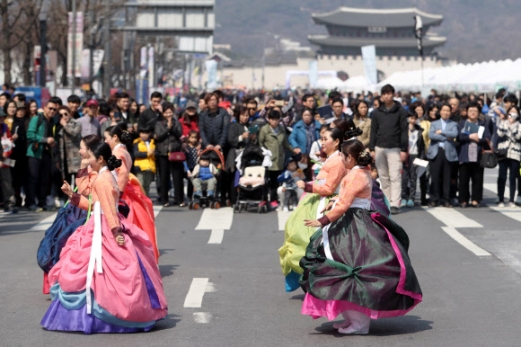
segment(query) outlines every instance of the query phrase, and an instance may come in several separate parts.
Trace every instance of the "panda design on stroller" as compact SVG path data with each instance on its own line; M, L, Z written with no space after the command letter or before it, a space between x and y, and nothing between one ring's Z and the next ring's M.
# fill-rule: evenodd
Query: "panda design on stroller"
M221 152L216 149L206 149L201 154L198 160L198 163L191 173L189 171L189 177L191 180L194 187L194 193L191 201L188 208L196 210L203 207L209 207L213 209L219 209L221 206L217 196L219 184L220 173L224 165L224 158Z
M267 168L271 166L271 153L268 149L263 148L257 143L250 143L236 159L237 167L236 187L238 191L237 198L234 208L234 213L240 213L254 207L258 213L265 213L268 211L267 202L267 176L266 174Z

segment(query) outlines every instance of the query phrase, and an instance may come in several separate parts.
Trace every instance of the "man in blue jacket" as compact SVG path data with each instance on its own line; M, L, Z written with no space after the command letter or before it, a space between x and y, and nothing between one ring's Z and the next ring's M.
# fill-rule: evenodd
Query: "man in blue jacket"
M322 124L318 121L313 119L312 110L310 109L305 109L302 114L302 120L298 121L293 127L293 130L289 137L289 142L293 148L299 148L303 154L309 154L313 142L319 139L319 132Z
M430 170L432 179L431 186L429 207L436 207L439 203L445 207L451 207L450 200L450 191L451 173L453 165L458 161L458 154L456 148L455 140L458 135L458 127L457 123L451 120L451 106L446 103L441 105L440 112L441 119L431 123L429 134L431 141L427 153L427 157L430 162Z

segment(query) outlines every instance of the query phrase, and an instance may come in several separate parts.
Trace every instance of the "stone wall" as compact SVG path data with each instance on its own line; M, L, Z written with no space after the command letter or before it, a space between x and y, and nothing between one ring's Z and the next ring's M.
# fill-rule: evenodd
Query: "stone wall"
M317 59L319 71L344 71L351 77L363 75L364 71L363 61L361 56L335 56L319 55ZM240 85L250 88L260 88L262 84L262 67L225 68L218 71L218 78L224 80L225 84L238 86ZM309 71L309 63L311 59L298 58L296 64L291 65L265 66L265 88L269 89L278 88L284 88L286 83L286 75L287 71L298 71L305 72ZM385 57L377 57L377 69L382 72L388 77L396 72L418 70L421 68L421 61L419 57ZM424 68L434 68L455 64L455 62L446 62L430 57L424 58ZM290 81L291 87L307 87L309 82L307 76L293 76ZM203 83L208 80L205 72L202 78ZM197 76L191 81L198 81Z

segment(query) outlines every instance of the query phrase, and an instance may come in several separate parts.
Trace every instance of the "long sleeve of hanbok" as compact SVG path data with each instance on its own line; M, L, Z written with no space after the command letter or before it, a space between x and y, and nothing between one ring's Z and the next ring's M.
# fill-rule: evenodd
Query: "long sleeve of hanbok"
M349 208L352 204L355 198L370 198L371 185L369 181L370 178L363 168L358 170L351 170L349 174L342 180L340 194L332 210L319 220L323 226L338 220Z
M91 194L91 190L92 184L98 175L99 174L88 167L87 168L81 169L77 172L77 175L75 180L77 188L77 192L82 195L87 196Z
M122 165L116 170L117 176L117 182L120 193L123 193L129 181L129 177L131 166L131 161L129 153L125 149L119 148L115 148L112 154L122 161Z
M333 158L331 158L331 162L326 162L322 168L326 173L326 177L322 178L322 174L321 176L320 172L312 186L312 192L324 196L329 196L333 194L346 174L346 170L340 155L338 155Z
M112 231L115 228L120 228L120 224L116 208L116 201L115 196L117 194L111 180L112 177L110 177L106 180L97 180L95 183L93 188L100 203L101 207L109 226Z

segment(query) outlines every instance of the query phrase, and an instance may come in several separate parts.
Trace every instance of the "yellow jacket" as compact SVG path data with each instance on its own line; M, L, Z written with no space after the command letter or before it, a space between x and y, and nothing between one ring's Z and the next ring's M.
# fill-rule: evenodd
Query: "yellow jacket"
M133 144L134 156L135 157L134 164L136 170L141 171L150 171L154 173L156 172L156 167L155 156L154 154L150 155L147 153L149 152L145 142L141 138L137 138L139 139L134 140ZM152 138L149 143L149 146L153 154L155 151L155 143Z

